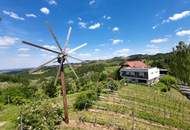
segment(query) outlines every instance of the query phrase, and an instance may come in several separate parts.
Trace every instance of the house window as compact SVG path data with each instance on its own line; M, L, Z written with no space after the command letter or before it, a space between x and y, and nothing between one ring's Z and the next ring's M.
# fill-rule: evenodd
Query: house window
M124 76L126 76L126 72L124 71L122 71L121 75Z
M131 72L130 76L133 77L135 77L135 72Z

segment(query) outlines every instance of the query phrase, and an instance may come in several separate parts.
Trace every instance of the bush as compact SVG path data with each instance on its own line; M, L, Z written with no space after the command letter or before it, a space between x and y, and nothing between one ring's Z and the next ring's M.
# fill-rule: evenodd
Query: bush
M44 79L44 82L42 82L42 89L44 90L45 94L52 98L57 96L58 95L57 90L57 86L54 85L54 81L55 80L51 79L46 80L48 79Z
M26 86L29 84L29 80L26 78L22 76L16 75L1 74L0 74L0 82L8 82L17 83L21 83Z
M63 119L62 114L63 113L62 110L58 104L52 103L48 101L41 101L43 102L38 102L31 104L28 105L23 108L22 107L23 111L21 111L22 116L22 120L23 128L25 130L31 129L42 130L53 130L57 129L57 125L59 125ZM20 127L20 122L21 114L18 118L18 122L17 122Z
M118 90L119 86L115 80L110 79L107 83L107 89L108 87L111 91L115 91Z
M91 105L92 107L93 101L97 100L97 94L95 92L89 91L85 91L87 92L84 92L77 96L76 100L74 104L74 108L78 110L88 109Z
M103 73L100 73L99 81L105 81L107 79L107 75L106 74L102 72Z
M166 92L170 90L171 89L164 84L165 83L160 82L158 83L154 86L162 92Z
M0 104L0 111L1 111L5 108L3 104Z
M175 77L168 75L166 75L160 78L160 82L164 83L166 85L169 87L173 85L176 85L177 83L177 79L176 81Z
M120 69L121 68L117 69L111 74L111 77L115 80L121 80L122 78L120 75Z
M120 84L126 86L128 85L128 79L126 78L124 78L120 80Z
M37 90L37 88L33 86L26 86L28 87L18 85L16 86L10 87L3 89L1 89L0 103L1 102L5 104L11 103L16 105L20 105L25 103L27 100L28 99L34 98L33 97L34 95Z

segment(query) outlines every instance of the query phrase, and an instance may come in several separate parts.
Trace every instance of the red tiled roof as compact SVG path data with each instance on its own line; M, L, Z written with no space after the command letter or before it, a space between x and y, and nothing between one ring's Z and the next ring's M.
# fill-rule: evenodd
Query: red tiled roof
M148 64L147 66L144 62L140 61L127 61L123 63L123 66L125 66L133 68L148 68Z

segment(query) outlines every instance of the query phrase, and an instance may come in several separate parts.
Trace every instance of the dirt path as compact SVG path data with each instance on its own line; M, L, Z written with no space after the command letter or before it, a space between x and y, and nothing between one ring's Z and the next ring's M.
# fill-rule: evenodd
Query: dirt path
M0 121L0 127L4 126L6 123L6 121L2 121L1 123Z
M81 123L75 120L70 120L68 125L66 125L67 127L72 128L78 129L77 128L88 130L116 130L113 128L109 127L109 128L105 126L97 124L94 125L93 123L89 123L85 122L86 123Z

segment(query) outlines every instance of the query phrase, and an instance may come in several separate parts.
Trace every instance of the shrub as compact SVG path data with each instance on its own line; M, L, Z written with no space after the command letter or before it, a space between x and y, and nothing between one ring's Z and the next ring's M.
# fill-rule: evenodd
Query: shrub
M1 102L5 104L11 103L13 104L20 105L25 103L26 101L26 99L28 99L32 98L37 90L35 87L31 86L26 86L28 87L18 85L17 86L11 87L6 88L1 90L2 92L1 91L0 102Z
M119 80L123 78L120 76L120 69L121 68L117 69L111 74L111 77L115 80Z
M155 87L157 88L162 92L166 92L170 90L171 89L164 84L165 83L160 82L156 84Z
M42 101L44 102L37 102L28 105L21 109L24 111L21 111L22 117L22 126L24 130L32 129L41 130L53 130L57 129L57 125L59 125L63 119L62 114L62 110L58 104L53 103L46 101ZM20 128L20 121L21 115L20 115L17 122Z
M111 91L115 91L118 90L119 86L115 80L110 79L107 83L107 89L108 87Z
M29 80L23 76L15 75L1 74L0 75L0 82L9 82L18 83L22 83L22 84L27 86L29 84Z
M105 81L107 79L107 75L106 74L102 72L100 75L99 80L100 81Z
M22 98L24 97L18 96L14 96L16 97L10 97L10 101L9 99L10 103L17 105L22 105L26 103L27 102L26 99Z
M120 84L126 86L128 85L128 79L126 78L124 78L120 80Z
M57 96L57 88L54 84L54 80L52 79L45 80L47 79L45 79L43 83L42 81L42 89L44 90L45 94L52 98Z
M74 104L74 108L78 110L88 109L91 105L92 107L93 101L97 100L97 94L95 92L91 91L87 91L85 92L84 92L77 96L76 100Z
M173 85L176 85L177 83L177 79L176 81L175 77L168 75L166 75L160 78L160 82L164 83L166 85L169 87Z
M3 104L0 104L0 111L1 111L5 108Z

